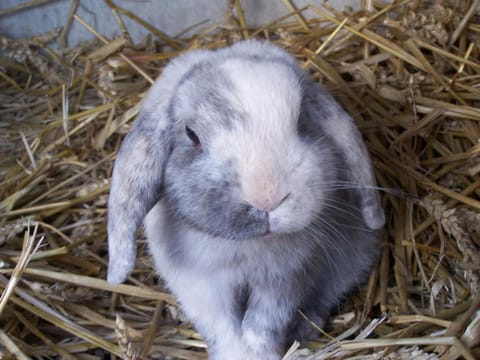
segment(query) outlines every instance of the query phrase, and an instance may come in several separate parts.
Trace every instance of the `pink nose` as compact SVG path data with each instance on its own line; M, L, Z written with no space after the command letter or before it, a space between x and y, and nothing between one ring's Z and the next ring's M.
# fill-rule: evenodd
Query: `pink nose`
M280 195L278 193L272 194L267 193L260 194L264 196L258 196L252 199L247 199L248 203L252 206L260 210L269 212L280 206L281 203L287 199L290 194L289 193Z

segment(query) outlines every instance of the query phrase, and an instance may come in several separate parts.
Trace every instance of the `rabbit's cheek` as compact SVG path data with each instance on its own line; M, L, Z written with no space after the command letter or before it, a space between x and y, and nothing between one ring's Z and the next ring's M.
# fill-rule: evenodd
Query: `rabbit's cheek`
M230 202L221 203L213 201L208 201L203 214L202 218L198 218L197 221L205 226L206 229L218 236L235 240L240 240L252 238L265 234L269 230L268 221L268 216L267 212L256 209L249 206L241 205Z
M312 208L306 204L301 204L297 201L292 201L292 202L283 204L269 213L269 228L272 233L292 233L303 230L310 225L314 218Z
M235 240L247 239L261 236L269 231L268 213L245 204L241 204L231 196L232 190L226 183L213 184L199 177L196 181L181 181L182 177L178 176L175 182L167 182L165 198L172 216L187 222L193 227L215 236Z

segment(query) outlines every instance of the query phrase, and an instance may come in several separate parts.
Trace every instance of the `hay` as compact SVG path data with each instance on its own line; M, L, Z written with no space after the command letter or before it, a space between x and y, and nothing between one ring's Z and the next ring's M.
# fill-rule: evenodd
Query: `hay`
M246 37L267 38L293 53L314 78L330 89L356 121L367 142L373 158L387 216L382 255L365 288L349 296L318 340L301 347L294 343L287 358L323 359L342 358L369 359L433 359L480 358L480 214L480 122L479 1L405 1L390 4L368 1L361 11L339 12L333 9L310 7L296 10L290 1L285 1L291 14L259 29L248 29L240 1L231 1L227 21L189 38L172 38L107 0L123 34L118 39L105 39L75 14L75 1L65 27L31 39L16 40L1 37L0 78L0 285L0 350L5 358L99 359L108 354L128 358L158 358L205 359L205 345L179 314L175 301L157 282L140 235L138 263L127 285L106 284L106 241L105 222L109 180L116 151L138 112L138 103L167 60L188 49L216 48ZM47 45L60 37L62 44L71 21L78 21L93 32L99 40L56 52ZM127 16L148 28L157 40L148 39L133 47L120 16ZM302 16L308 11L314 18Z

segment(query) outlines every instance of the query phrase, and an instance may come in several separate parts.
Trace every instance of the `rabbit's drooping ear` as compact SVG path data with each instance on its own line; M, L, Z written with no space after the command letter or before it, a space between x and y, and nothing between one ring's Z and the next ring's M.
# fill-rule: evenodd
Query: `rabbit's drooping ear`
M159 199L162 191L163 171L169 151L169 128L166 113L159 109L152 113L145 111L141 112L131 130L125 138L117 155L112 177L108 210L108 242L109 256L108 281L112 283L120 283L131 273L135 265L136 251L135 233L138 226L148 212Z
M385 218L377 188L372 165L370 161L369 155L360 133L352 119L333 98L317 84L311 82L307 87L305 95L306 100L304 105L311 120L317 122L322 129L322 133L331 138L340 152L346 163L345 168L347 179L356 189L359 194L360 206L363 218L366 224L370 229L376 230L384 226Z
M136 251L135 233L138 226L148 212L161 197L163 181L163 173L170 150L173 127L173 120L169 119L169 108L171 100L185 74L197 64L206 60L211 56L211 52L200 50L184 54L171 61L165 68L161 76L152 87L143 101L140 113L137 118L129 133L125 138L117 155L112 176L108 212L108 244L109 254L108 281L112 283L121 283L131 273L135 265Z

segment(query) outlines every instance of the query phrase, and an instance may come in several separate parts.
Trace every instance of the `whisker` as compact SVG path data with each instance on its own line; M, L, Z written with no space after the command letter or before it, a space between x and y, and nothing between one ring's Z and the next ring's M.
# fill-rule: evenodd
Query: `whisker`
M353 239L344 232L344 227L339 228L323 221L321 221L326 227L321 231L317 228L317 224L311 227L315 228L314 233L318 232L325 235L321 237L322 242L321 245L324 250L325 254L325 258L327 261L326 265L329 270L332 277L334 276L334 269L338 266L333 258L332 254L332 250L340 256L344 261L348 261L349 259L348 255L341 249L345 248L343 246L339 246L339 241L349 245L353 247L354 243ZM360 280L357 274L352 274L357 282Z
M391 194L403 198L415 198L417 197L413 194L400 189L380 187L380 186L369 185L347 181L333 181L329 182L325 182L311 183L315 186L320 190L325 191L331 191L349 189L355 190L368 189L376 190L381 192Z

